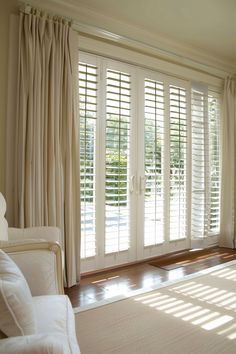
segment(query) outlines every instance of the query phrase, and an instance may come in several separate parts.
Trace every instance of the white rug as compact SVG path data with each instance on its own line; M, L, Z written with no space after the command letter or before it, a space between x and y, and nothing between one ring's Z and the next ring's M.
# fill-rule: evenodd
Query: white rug
M152 291L143 291L127 294L125 299L121 297L113 299L108 302L101 302L88 308L76 309L76 323L78 339L82 354L110 354L114 353L127 354L195 354L208 353L221 354L225 353L230 354L236 353L236 260L232 262L205 270L178 281L162 284Z

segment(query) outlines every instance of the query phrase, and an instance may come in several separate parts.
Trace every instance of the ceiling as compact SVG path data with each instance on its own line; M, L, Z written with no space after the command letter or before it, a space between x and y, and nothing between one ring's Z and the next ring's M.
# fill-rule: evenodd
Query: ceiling
M110 20L119 21L146 31L154 35L165 37L182 45L189 46L190 48L200 50L208 55L213 56L232 64L236 66L236 0L136 0L67 0L71 5L86 9L95 12L99 15L109 17Z

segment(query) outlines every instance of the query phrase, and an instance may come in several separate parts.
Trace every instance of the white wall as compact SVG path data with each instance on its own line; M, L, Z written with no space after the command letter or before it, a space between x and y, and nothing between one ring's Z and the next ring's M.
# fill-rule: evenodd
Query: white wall
M8 55L9 47L9 28L10 14L17 13L17 0L1 0L0 7L0 191L5 191L5 138L6 134L5 132L6 126L7 104L7 91L8 71L9 53Z

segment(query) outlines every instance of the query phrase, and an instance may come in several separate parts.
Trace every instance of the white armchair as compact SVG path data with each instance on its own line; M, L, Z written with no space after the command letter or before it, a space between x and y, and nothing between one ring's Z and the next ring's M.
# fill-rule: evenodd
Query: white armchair
M23 229L9 228L5 217L6 203L4 198L0 192L0 354L80 354L75 332L74 313L68 297L64 295L63 281L61 241L59 229L54 227L36 227Z
M64 269L64 255L63 250L59 252L60 246L62 250L62 246L61 233L58 227L45 226L39 227L17 228L8 227L8 223L5 217L6 209L7 209L5 197L0 192L0 248L10 246L17 246L17 252L12 254L12 259L17 260L19 267L23 272L25 268L24 259L24 253L23 248L20 252L19 243L25 244L28 243L26 247L28 252L27 256L28 258L27 262L31 262L32 266L29 273L27 271L27 281L31 284L32 279L37 277L38 268L41 274L44 274L33 287L33 293L36 286L36 293L52 293L50 294L56 293L63 288L60 283L61 288L60 290L55 288L53 284L55 277L55 271L52 270L58 268L59 257L62 264L62 269ZM40 261L43 256L44 262ZM11 248L12 251L15 248Z
M18 244L9 244L0 250L0 354L80 354L80 350L76 339L74 315L72 307L67 296L63 295L61 262L60 255L60 247L57 243L39 242L22 242ZM48 287L43 285L44 281L49 284L49 294L56 293L53 295L47 295L46 291ZM37 268L35 268L34 257L37 258ZM55 278L52 286L52 274ZM53 271L47 272L51 266ZM45 268L45 258L47 263ZM58 289L58 293L54 292Z

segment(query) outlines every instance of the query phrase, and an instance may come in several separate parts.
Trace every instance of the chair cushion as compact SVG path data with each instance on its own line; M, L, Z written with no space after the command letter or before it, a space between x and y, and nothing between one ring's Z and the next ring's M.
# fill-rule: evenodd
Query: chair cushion
M0 326L0 330L9 337L14 336L21 336L36 333L36 317L34 312L33 301L31 293L27 283L23 275L20 270L7 254L0 250Z
M6 202L4 197L1 192L0 195L0 240L4 241L8 240L8 225L7 221L4 216L6 212Z
M54 333L54 335L64 335L67 339L72 353L80 353L79 347L77 342L75 330L75 325L74 314L69 298L65 295L45 295L43 296L34 296L33 299L36 316L37 324L37 330L38 334L45 334Z

